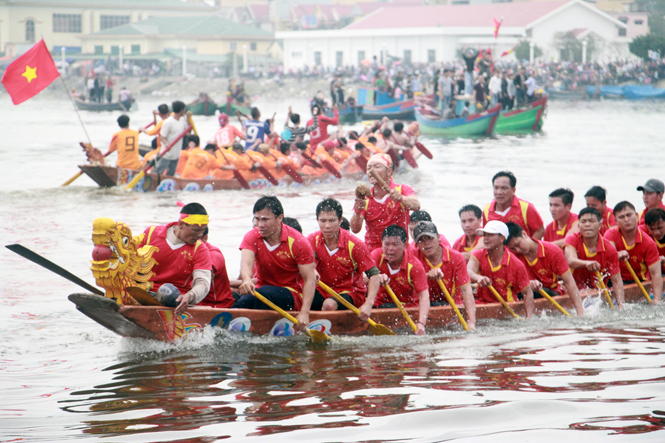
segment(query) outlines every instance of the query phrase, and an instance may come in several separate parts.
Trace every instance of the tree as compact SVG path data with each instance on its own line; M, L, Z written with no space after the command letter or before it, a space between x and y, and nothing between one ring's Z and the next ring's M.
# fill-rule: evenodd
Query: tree
M560 51L561 60L577 62L582 62L583 46L583 42L578 39L572 31L560 32L554 34L554 44ZM590 35L585 38L587 42L587 60L590 60L595 48L595 40Z
M629 45L630 52L643 59L648 61L648 51L650 50L658 52L661 54L665 54L665 37L656 35L652 33L634 38L632 42Z
M516 59L520 62L523 60L529 60L530 56L530 42L526 40L520 40L519 45L515 48L514 52ZM534 58L540 57L543 53L540 47L536 45L534 48Z
M649 13L648 18L648 25L651 33L657 36L665 37L665 0L636 0L635 3L637 11L647 12Z

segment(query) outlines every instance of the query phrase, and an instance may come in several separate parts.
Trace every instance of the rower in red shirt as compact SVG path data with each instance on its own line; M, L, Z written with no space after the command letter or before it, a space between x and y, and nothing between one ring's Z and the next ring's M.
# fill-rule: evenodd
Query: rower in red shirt
M211 284L211 273L212 267L209 251L201 241L208 224L209 218L205 209L200 203L189 203L182 208L179 221L160 226L151 226L144 231L139 247L147 245L157 246L157 251L152 255L156 262L152 270L155 274L150 278L151 284L151 291L156 291L155 298L166 306L175 307L175 314L179 315L186 311L188 306L200 303L209 292Z
M553 243L531 239L519 225L509 222L507 226L509 231L509 236L505 244L524 264L529 274L530 284L535 298L540 298L538 293L541 288L552 296L562 295L567 292L570 296L578 316L584 316L584 309L579 292L562 249ZM563 279L565 290L559 283L559 279Z
M665 210L658 208L653 208L646 212L645 217L645 222L652 239L654 240L658 249L660 260L662 265L661 269L661 273L665 273Z
M327 129L329 125L338 125L339 121L338 108L336 104L333 107L334 116L331 118L324 115L319 105L316 104L311 107L312 114L318 118L318 127L309 133L310 139L310 145L314 149L321 143L328 138L328 133ZM314 118L308 120L306 126L309 127L314 126Z
M513 302L518 300L518 294L522 294L527 318L532 318L535 310L533 294L526 269L523 263L503 245L509 236L508 228L505 223L495 220L491 220L482 228L477 230L476 235L482 236L484 241L484 249L473 251L468 263L467 268L471 281L478 283L478 287L476 295L476 303L494 303L498 301L488 287L492 285L506 302Z
M566 235L579 232L578 221L578 216L571 211L574 195L570 189L558 188L549 195L549 207L553 220L545 229L544 240L553 243L563 250Z
M371 313L372 305L379 288L379 271L372 260L368 249L364 242L340 227L343 211L342 206L338 201L331 198L326 198L316 206L316 215L320 230L309 235L308 240L314 252L316 259L316 270L319 275L319 280L330 287L348 301L361 310L360 318L366 320ZM328 294L322 291L317 291L325 297L321 310L327 311L345 308ZM369 289L365 285L363 273L367 275L369 279L368 283Z
M275 196L262 196L255 204L253 210L256 227L246 234L240 246L241 254L241 269L240 278L242 282L237 292L244 294L235 304L233 308L250 309L267 309L267 306L252 295L255 290L284 310L300 310L295 328L304 331L309 325L309 312L313 302L316 284L315 261L312 249L306 238L296 230L282 223L284 210L281 203ZM252 279L255 269L258 281L255 285Z
M416 335L424 335L430 306L428 286L425 270L418 259L406 251L407 237L406 231L402 226L392 225L385 229L382 235L382 247L374 250L370 255L380 271L380 282L382 286L379 290L373 305L379 308L396 308L393 300L382 285L388 284L402 304L406 307L419 307Z
M234 126L229 124L229 118L227 114L223 112L219 114L218 119L220 127L215 134L214 138L216 143L216 146L221 149L232 146L237 137L243 140L247 139L246 135L240 130Z
M208 237L209 231L207 227L201 240L205 244L209 251L212 265L212 282L210 290L207 296L198 304L204 306L210 306L216 308L232 308L235 301L232 294L230 283L225 263L225 259L220 249L208 242Z
M466 205L459 210L460 223L464 234L455 241L452 248L462 254L467 262L471 256L471 252L475 250L482 249L484 245L482 236L477 236L476 231L482 227L482 212L480 208L474 205Z
M504 223L513 222L521 226L527 233L531 237L535 239L542 239L545 231L543 220L533 204L518 198L515 194L517 180L513 173L508 171L500 171L492 178L493 191L495 199L484 208L483 215L483 224L486 225L488 221L497 220Z
M456 304L464 303L468 318L468 325L471 330L475 330L475 303L466 266L466 261L460 253L451 249L449 245L445 245L441 240L436 226L430 221L423 221L418 223L414 230L413 236L418 249L416 256L420 261L427 274L431 306L447 305L448 302L438 283L439 278L443 283Z
M412 188L407 185L396 185L392 179L393 164L389 154L374 154L367 163L367 170L373 169L390 187L390 193L380 186L372 176L368 174L370 182L373 186L371 191L372 195L368 198L360 198L356 197L353 216L350 221L352 232L357 233L361 231L364 221L366 224L365 241L370 250L381 247L382 234L386 227L394 224L400 226L406 231L409 218L409 211L416 211L420 209L420 203Z
M623 283L621 277L617 251L610 241L605 240L599 233L601 218L600 213L594 208L588 207L581 210L579 214L579 222L580 232L566 237L564 252L569 265L573 272L573 276L579 289L592 288L597 288L597 284L595 272L599 271L606 283L608 279L612 281L612 290L616 297L618 307L623 307L624 299Z
M616 226L616 222L611 208L607 207L606 194L606 190L599 186L594 186L589 189L585 195L587 206L595 208L601 215L601 221L600 234L603 235L612 227Z
M649 179L644 186L637 187L637 191L642 191L643 195L643 201L645 205L645 209L639 214L639 227L646 232L648 231L644 219L646 211L653 208L658 208L665 209L665 206L662 201L665 190L665 184L661 181L657 179Z
M634 280L628 268L630 266L641 281L651 280L655 304L661 301L663 285L660 257L655 241L645 232L638 228L637 221L637 213L635 207L629 202L623 201L614 206L614 213L618 226L609 230L603 237L611 242L618 252L618 257L621 262L621 278L626 283L632 283Z
M427 211L421 210L411 212L408 227L409 237L414 239L414 230L415 226L422 222L432 222L432 217ZM418 254L418 248L414 240L408 244L407 248L408 252L415 256ZM439 241L444 245L449 248L451 247L449 242L443 234L439 234Z

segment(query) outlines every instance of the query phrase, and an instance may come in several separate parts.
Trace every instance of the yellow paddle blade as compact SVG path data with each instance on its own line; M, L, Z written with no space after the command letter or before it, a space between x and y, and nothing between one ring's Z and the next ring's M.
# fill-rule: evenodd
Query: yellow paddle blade
M326 334L320 331L312 329L307 329L306 332L310 339L313 343L322 343L333 340L332 339L332 338Z
M548 294L545 290L541 288L539 291L540 294L549 301L559 310L564 314L569 317L572 317L565 309Z
M396 335L393 331L384 325L373 322L371 322L369 328L370 332L374 335Z
M265 304L271 308L296 325L299 324L298 320L287 312L281 308L276 305L261 294L254 290L253 295L260 300ZM312 342L317 343L329 340L332 340L332 338L326 334L320 331L316 330L306 329L305 332L312 341Z
M123 190L131 190L145 175L145 171L141 170L126 186Z
M139 287L128 287L124 289L140 304L144 306L163 306L148 292Z
M79 171L78 173L73 176L61 185L62 186L67 186L73 182L83 174L83 171Z

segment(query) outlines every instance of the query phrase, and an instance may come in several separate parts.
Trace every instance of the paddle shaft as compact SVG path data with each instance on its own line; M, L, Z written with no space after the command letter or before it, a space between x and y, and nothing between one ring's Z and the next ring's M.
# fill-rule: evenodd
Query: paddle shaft
M389 185L379 176L377 172L372 169L368 171L371 176L375 178L375 179L384 190L389 193L391 192L391 189Z
M266 298L257 291L253 291L253 295L260 300L269 307L277 312L290 321L295 325L299 324L298 320ZM306 327L305 332L311 340L315 340L314 339L312 332Z
M6 248L31 261L55 273L93 293L99 295L104 295L104 292L86 282L68 271L45 258L23 246L19 244L14 244L10 245L6 245Z
M236 178L243 188L248 189L250 189L250 185L242 175L237 169L232 169L233 173L235 178ZM224 159L228 165L231 165L222 148L217 147L218 150L222 155Z
M595 274L597 278L598 282L598 287L605 295L609 305L613 309L615 308L608 290L604 283L604 282L601 275L599 271L595 271Z
M636 282L642 293L646 299L650 304L653 304L653 302L649 296L646 290L642 284L640 280L636 274L630 263L626 261L624 263L628 269L634 281Z
M133 188L145 175L148 170L152 168L152 166L149 162L141 170L123 190L129 190ZM190 124L180 135L169 144L161 155L158 154L155 159L155 164L159 161L160 157L162 157L169 152L172 147L188 132L193 128Z
M331 288L324 283L319 280L318 284L323 290L329 294L348 309L357 315L360 313L359 309L342 297L336 292ZM377 323L372 320L368 318L367 322L372 326L377 326Z
M522 319L522 317L515 313L513 309L509 306L499 293L496 290L492 285L489 285L488 287L497 299L511 314L514 318L518 319Z
M388 284L384 284L383 286L390 296L395 304L399 309L404 317L415 333L417 331L417 327L408 313L407 313L402 304Z
M559 310L564 314L569 317L573 317L559 304L542 288L540 288L539 291L540 294L549 301Z
M468 325L459 310L450 294L444 284L440 277L437 282L448 302L453 309L457 316L461 324L466 331L470 330L469 329Z

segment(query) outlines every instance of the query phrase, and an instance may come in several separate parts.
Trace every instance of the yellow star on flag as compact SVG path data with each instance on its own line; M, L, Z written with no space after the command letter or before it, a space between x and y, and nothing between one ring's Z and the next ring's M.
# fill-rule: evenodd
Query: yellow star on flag
M36 72L37 68L32 68L26 65L26 69L24 73L20 75L25 77L29 84L33 79L37 78L37 76Z

